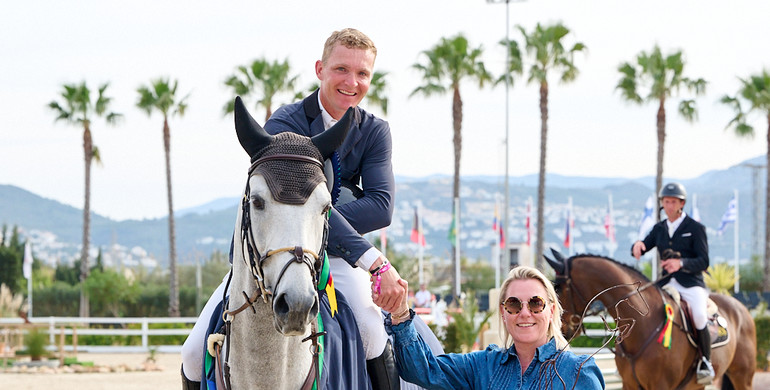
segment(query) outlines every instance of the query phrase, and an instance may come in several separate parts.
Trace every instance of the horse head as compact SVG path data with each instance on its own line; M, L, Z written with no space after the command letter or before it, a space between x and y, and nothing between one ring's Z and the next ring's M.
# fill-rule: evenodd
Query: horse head
M582 330L582 320L581 315L585 309L586 301L578 297L570 276L570 261L554 248L550 248L551 254L544 253L543 256L548 264L554 269L555 273L554 287L563 310L562 321L562 330L565 337L569 340Z
M352 119L352 109L332 128L312 138L289 132L270 135L254 120L239 97L235 100L235 127L240 144L249 155L252 163L236 226L234 255L233 276L249 279L251 286L243 287L261 294L263 302L271 303L274 329L286 336L295 336L307 333L308 326L319 311L316 284L323 262L331 199L323 172L323 160L334 152L344 140ZM259 304L248 299L248 293L243 290L249 304ZM232 296L240 296L240 291L233 290Z

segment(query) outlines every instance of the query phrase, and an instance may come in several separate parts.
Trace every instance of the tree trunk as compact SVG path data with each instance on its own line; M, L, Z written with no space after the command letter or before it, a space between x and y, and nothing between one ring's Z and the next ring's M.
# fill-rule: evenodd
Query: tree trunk
M452 199L459 199L460 181L460 167L462 144L462 133L461 135L463 114L462 109L462 100L460 95L459 86L455 85L454 88L452 108L453 124L454 167L453 186L453 195ZM458 282L457 278L459 277L454 270L458 267L455 263L459 256L456 256L461 249L452 242L452 262L453 286L457 286ZM461 207L458 207L455 223L456 231L459 235L460 229L459 230L461 218L460 213ZM454 291L459 298L461 291ZM451 207L454 211L454 201ZM459 236L455 241L459 243Z
M537 237L535 265L539 269L544 269L544 261L543 257L544 245L544 232L545 186L546 166L548 130L547 122L548 118L548 83L544 79L540 84L540 101L541 123L541 135L539 172L537 208Z
M770 171L766 168L766 184L765 231L764 272L763 283L763 287L762 285L763 292L770 292ZM770 113L768 113L767 121L768 119L767 142L768 148L766 162L767 166L765 167L770 167Z
M81 286L79 312L80 317L89 317L89 302L87 293L85 289L85 282L89 274L90 222L90 190L91 164L93 156L93 147L92 138L90 130L90 124L86 121L84 125L83 142L85 166L85 183L83 217L83 223L82 244L80 260L81 260L80 280Z
M662 188L663 166L666 132L665 128L666 124L665 103L665 96L661 96L656 122L658 146L657 155L656 184L655 193L656 201L655 218L658 223L661 219L660 214L661 200L658 195ZM653 279L658 279L661 275L661 265L659 253L657 253L653 261L657 261L656 274Z
M175 245L175 228L172 195L172 189L170 159L170 131L167 119L164 115L164 123L163 132L165 156L167 185L168 211L169 243L169 285L169 317L179 317L179 296L177 274L177 267Z

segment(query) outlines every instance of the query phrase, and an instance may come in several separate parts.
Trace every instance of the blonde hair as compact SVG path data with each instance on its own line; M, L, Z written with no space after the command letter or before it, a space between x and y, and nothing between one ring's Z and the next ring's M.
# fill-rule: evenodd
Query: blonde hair
M555 308L547 332L547 339L554 338L556 343L556 347L560 349L568 349L569 345L561 330L562 324L562 315L563 311L552 283L543 273L534 268L526 266L518 266L509 272L508 276L503 282L500 288L501 303L503 299L503 294L505 294L510 283L516 280L525 280L529 279L536 280L542 284L546 291L547 299ZM499 322L500 335L507 349L513 344L513 340L502 320L503 316L501 304L497 307L500 311Z
M346 28L339 31L334 31L328 38L325 43L321 60L323 64L326 64L327 60L336 44L340 44L350 49L361 49L370 50L376 59L377 50L372 40L366 35L358 30L351 28Z

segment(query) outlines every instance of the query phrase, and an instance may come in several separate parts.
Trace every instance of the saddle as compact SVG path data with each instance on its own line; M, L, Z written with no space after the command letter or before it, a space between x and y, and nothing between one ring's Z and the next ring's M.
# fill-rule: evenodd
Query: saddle
M706 327L709 331L711 338L711 345L712 349L725 345L729 342L730 335L728 331L728 324L727 319L718 313L718 306L710 297L707 301L707 325ZM680 314L683 319L683 324L690 343L697 349L698 345L695 340L697 333L692 318L691 310L688 302L682 299L679 293L675 288L668 286L664 286L663 289L676 303L679 308Z

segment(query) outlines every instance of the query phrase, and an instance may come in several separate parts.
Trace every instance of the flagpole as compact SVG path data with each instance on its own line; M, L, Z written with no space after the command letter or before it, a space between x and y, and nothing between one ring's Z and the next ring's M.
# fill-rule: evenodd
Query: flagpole
M499 232L497 229L495 232L495 239L492 246L493 267L495 268L495 287L500 286L501 280L501 262L502 251L500 247L499 239ZM495 218L497 218L498 202L497 196L495 199ZM502 229L501 225L498 229Z
M418 254L419 284L424 284L423 263L424 248L423 244L424 240L424 236L422 226L421 205L419 202L417 205L417 219L419 236L418 237Z
M569 255L572 256L575 252L574 248L575 248L573 237L575 236L575 232L572 231L573 228L572 223L572 198L571 196L567 198L569 203L568 207L567 216L567 231L569 235L568 240L569 238Z
M31 252L31 246L28 240L25 244L25 250L23 262L23 273L27 280L28 300L28 308L27 317L32 319L33 315L33 308L32 285L32 266L33 258Z
M734 271L735 279L734 292L737 293L740 291L740 281L739 266L738 262L739 258L739 227L738 190L734 188L735 210L734 233Z

